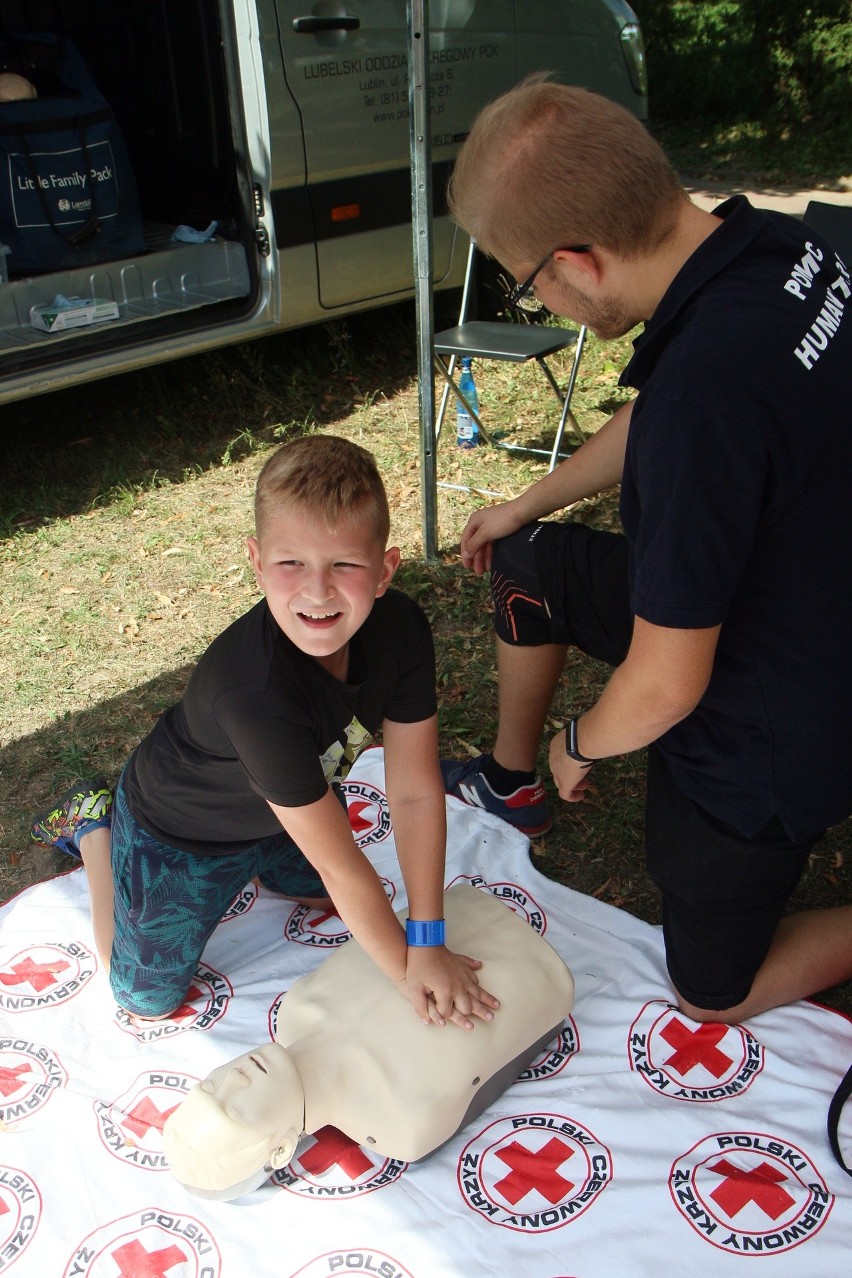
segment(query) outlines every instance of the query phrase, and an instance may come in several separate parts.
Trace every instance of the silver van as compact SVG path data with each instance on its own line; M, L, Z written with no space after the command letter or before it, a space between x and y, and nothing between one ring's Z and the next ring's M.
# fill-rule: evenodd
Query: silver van
M58 33L72 40L115 117L138 189L144 249L96 263L16 274L14 259L0 253L0 346L0 401L11 400L397 301L413 294L407 69L408 4L401 0L2 0L3 32ZM429 52L433 176L435 289L458 287L466 255L445 212L444 191L454 156L478 108L530 71L540 69L606 94L646 118L647 96L642 38L634 12L623 0L431 0ZM39 328L49 307L75 312L73 321ZM101 313L81 314L75 298L107 303Z

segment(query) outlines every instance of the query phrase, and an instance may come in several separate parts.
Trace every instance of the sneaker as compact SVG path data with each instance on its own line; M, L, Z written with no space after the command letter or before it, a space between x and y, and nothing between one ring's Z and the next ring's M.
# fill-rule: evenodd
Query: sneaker
M532 784L521 786L508 796L501 796L495 793L483 774L483 768L491 758L490 754L485 753L466 761L442 760L440 764L446 792L471 806L483 809L502 819L529 837L545 834L553 825L544 788L540 778L536 777Z
M38 816L31 829L31 838L37 843L54 847L81 860L76 839L87 830L110 826L113 800L112 790L101 776L79 782L64 793L52 807Z

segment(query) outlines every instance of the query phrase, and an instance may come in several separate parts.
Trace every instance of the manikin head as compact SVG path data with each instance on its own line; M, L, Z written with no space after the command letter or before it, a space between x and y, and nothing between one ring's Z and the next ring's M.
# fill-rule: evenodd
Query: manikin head
M33 99L38 96L35 86L23 76L12 72L2 72L0 76L0 102L8 102Z
M254 1191L276 1170L289 1164L304 1129L304 1093L302 1081L290 1054L280 1044L270 1043L215 1069L202 1083L192 1088L180 1106L168 1117L163 1130L165 1156L175 1177L191 1192L202 1197L229 1200Z

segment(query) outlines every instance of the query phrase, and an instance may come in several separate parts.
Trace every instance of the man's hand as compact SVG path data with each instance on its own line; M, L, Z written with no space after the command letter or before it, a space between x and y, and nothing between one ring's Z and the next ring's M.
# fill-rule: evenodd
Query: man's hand
M460 547L463 564L480 576L491 568L493 542L513 533L524 524L525 520L518 511L513 501L475 511L469 519L461 538Z
M562 729L551 741L549 751L549 765L560 796L564 801L577 802L584 798L588 787L591 767L577 762L566 754L566 731Z
M456 954L442 946L415 947L409 946L407 953L406 977L398 983L398 988L409 1000L422 1021L442 1026L451 1021L461 1028L470 1030L474 1029L473 1016L489 1022L500 1001L481 987L475 972L482 965L479 961L464 955Z

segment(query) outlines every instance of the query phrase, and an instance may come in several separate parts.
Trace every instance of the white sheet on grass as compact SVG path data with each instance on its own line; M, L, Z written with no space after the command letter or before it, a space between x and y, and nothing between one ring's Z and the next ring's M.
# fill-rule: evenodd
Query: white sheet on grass
M432 1159L413 1167L379 1158L329 1130L304 1140L292 1165L248 1199L231 1205L195 1199L172 1180L161 1155L161 1124L187 1088L219 1063L271 1037L281 992L345 938L341 923L247 888L220 925L206 951L187 1005L171 1021L139 1030L117 1011L93 951L84 877L79 871L29 889L0 910L0 1197L0 1273L25 1278L319 1278L355 1274L378 1278L624 1278L692 1274L740 1278L756 1266L762 1278L837 1278L848 1271L852 1238L852 1181L834 1164L824 1131L828 1100L852 1057L852 1025L840 1015L805 1002L764 1015L741 1027L696 1026L671 1007L659 930L541 877L529 860L527 841L499 821L449 800L448 883L468 880L508 902L560 951L576 976L577 1004L559 1039L503 1097ZM359 762L346 784L353 830L378 870L397 910L406 905L384 799L382 752L372 749ZM845 1115L842 1136L848 1159L852 1148L851 1118ZM398 1045L377 1041L376 1052L394 1052Z

